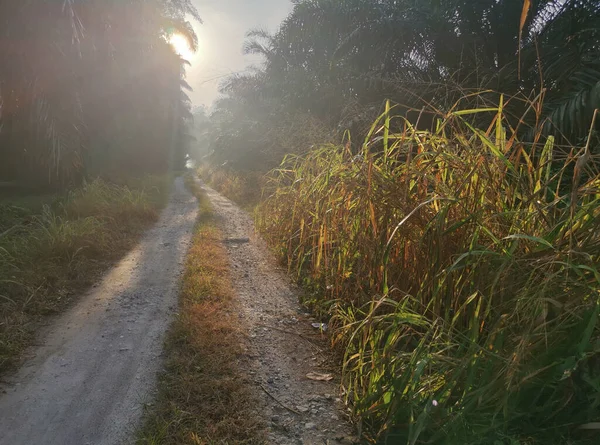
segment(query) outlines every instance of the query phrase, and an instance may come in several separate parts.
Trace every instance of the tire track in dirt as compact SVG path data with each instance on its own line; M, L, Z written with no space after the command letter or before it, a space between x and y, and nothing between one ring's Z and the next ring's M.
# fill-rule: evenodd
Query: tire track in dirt
M219 224L225 237L224 241L230 258L232 280L238 301L240 324L247 333L246 355L242 363L262 402L260 409L268 426L269 443L281 445L351 444L356 442L339 398L339 377L329 382L309 380L306 375L311 372L327 373L330 354L327 343L311 325L311 321L298 302L298 290L293 287L283 271L276 264L264 243L255 232L253 221L247 213L209 187L202 185L220 219Z
M41 334L38 341L42 345L30 350L30 357L19 372L0 388L0 445L42 444L47 445L112 445L132 442L133 432L142 414L144 404L150 401L160 365L164 335L177 308L179 284L184 258L190 243L197 212L197 200L185 189L182 178L177 178L168 204L155 227L148 232L140 244L130 253L69 311L52 322Z

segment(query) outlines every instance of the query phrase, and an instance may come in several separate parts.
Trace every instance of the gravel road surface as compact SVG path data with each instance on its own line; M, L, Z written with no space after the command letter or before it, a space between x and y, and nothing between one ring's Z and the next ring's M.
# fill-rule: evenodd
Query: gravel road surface
M245 346L247 353L242 367L248 371L247 380L252 383L262 403L257 409L263 415L268 426L268 443L275 445L320 445L353 444L358 442L350 425L347 411L340 398L339 364L332 362L328 338L318 328L312 327L315 322L299 303L299 291L277 264L266 245L256 233L252 219L247 213L211 188L203 186L219 219L219 225L225 237L225 245L229 255L232 279L237 298L239 323L245 329L247 340ZM324 377L325 381L313 380Z

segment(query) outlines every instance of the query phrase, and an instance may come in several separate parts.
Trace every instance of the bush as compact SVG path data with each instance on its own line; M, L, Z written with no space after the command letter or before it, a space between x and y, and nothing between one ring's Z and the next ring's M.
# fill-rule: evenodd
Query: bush
M266 200L258 209L260 229L297 276L316 291L313 303L330 314L337 342L345 346L344 381L347 398L373 438L391 443L510 444L585 443L586 423L598 421L600 399L599 272L597 267L600 251L600 175L583 176L573 169L579 157L554 145L553 137L526 147L505 123L502 106L492 109L455 111L440 117L435 131L416 131L406 120L393 116L390 107L374 124L359 153L351 152L350 145L322 147L304 156L290 156L268 178ZM488 114L492 125L481 131L472 123Z

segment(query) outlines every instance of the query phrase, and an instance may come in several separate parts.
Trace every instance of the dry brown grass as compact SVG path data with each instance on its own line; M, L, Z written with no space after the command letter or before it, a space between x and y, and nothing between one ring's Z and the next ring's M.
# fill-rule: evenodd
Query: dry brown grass
M189 177L187 183L200 201L200 213L192 245L187 256L180 300L180 314L172 326L166 344L167 357L166 368L160 379L158 399L153 407L149 410L145 424L138 437L138 444L264 444L263 426L256 415L256 402L249 385L240 369L239 361L242 353L241 331L239 332L228 268L227 254L222 244L222 236L215 223L210 203L196 184Z

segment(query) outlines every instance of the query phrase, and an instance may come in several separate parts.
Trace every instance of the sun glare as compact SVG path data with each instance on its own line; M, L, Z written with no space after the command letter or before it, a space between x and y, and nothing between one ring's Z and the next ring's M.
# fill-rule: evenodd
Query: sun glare
M180 34L176 33L171 36L169 41L177 53L183 58L190 61L194 54L190 47L186 38Z

